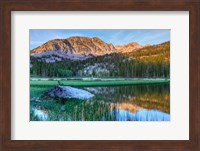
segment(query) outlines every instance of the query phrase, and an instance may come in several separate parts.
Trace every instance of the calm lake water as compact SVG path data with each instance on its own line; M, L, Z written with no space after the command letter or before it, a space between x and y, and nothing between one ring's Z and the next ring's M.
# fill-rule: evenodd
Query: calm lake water
M79 88L89 91L96 96L89 100L79 100L75 99L67 100L61 103L56 100L48 100L40 102L35 102L31 103L32 108L34 108L37 115L41 116L41 120L59 121L170 121L170 84L158 84L156 85L125 86L105 87L83 87ZM44 114L43 110L48 111ZM40 110L35 109L39 108Z
M90 100L85 101L77 100L72 100L68 101L64 104L61 107L64 113L59 120L78 121L170 121L170 88L169 84L162 84L158 85L154 85L132 86L128 86L106 87L86 87L82 88L96 95Z

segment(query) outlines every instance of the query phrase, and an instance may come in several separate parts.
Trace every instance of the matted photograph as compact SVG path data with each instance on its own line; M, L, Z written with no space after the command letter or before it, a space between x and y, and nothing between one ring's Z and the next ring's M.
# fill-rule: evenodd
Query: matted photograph
M4 0L0 5L0 33L2 41L0 41L0 80L1 84L0 93L0 130L2 141L0 141L0 150L4 151L11 150L42 150L46 151L57 150L111 150L182 150L187 151L199 150L199 134L200 128L199 115L199 89L199 62L199 23L198 18L200 17L198 0L171 2L165 2L150 0L140 2L136 0L126 1L117 0L113 1L87 0L70 1L64 0L57 2L50 0L40 1L30 0L26 1Z
M30 73L30 121L136 121L170 121L170 29L76 29L29 29Z

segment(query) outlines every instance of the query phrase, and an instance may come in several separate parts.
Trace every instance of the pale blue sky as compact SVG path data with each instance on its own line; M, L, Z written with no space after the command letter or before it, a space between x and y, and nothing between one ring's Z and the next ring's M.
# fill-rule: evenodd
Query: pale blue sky
M63 39L75 36L97 37L98 37L102 39L103 41L107 43L111 43L114 45L118 45L127 44L131 42L136 42L140 44L141 45L152 44L152 45L161 43L170 40L170 30L168 29L155 29L153 30L147 29L123 30L72 30L64 30L66 29L60 30L42 30L31 29L30 32L30 50L31 50L37 47L50 40L55 39Z

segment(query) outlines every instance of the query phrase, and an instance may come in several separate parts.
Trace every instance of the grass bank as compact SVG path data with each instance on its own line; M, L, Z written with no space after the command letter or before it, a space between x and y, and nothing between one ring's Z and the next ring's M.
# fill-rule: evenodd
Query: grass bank
M93 80L64 80L59 82L66 86L81 87L88 87L105 86L120 86L135 85L158 84L162 84L166 83L166 84L170 82L170 80L157 80L159 79L151 80L144 80L140 79L142 80L115 80L117 81L110 80L106 81L102 80L97 81ZM48 80L46 81L30 81L30 86L32 87L36 86L36 87L40 86L41 87L49 87L54 86L58 84L58 81L54 81Z

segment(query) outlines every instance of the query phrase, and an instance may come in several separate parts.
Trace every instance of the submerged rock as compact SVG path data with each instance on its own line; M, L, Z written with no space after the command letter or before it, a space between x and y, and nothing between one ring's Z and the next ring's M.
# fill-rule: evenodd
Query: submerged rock
M85 90L80 89L71 87L69 86L57 86L51 89L43 95L45 96L54 97L52 98L68 99L90 99L95 96L89 92Z

